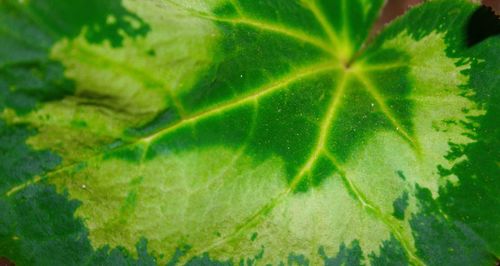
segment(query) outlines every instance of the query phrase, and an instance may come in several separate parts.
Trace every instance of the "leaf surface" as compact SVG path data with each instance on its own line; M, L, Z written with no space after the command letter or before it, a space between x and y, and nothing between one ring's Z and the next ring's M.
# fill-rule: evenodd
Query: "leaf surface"
M464 29L476 6L465 1L437 0L416 7L384 29L373 41L367 37L385 1L348 0L258 1L181 1L165 0L89 1L35 0L24 2L5 0L0 3L0 119L0 253L21 265L96 264L241 265L491 265L500 252L498 221L498 129L499 38L495 35L469 48Z

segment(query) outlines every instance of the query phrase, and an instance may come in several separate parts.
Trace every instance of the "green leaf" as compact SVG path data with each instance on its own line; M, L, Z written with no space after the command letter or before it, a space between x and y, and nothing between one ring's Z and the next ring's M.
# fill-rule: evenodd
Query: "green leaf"
M4 0L0 2L0 253L20 265L321 265L492 265L500 255L498 163L499 140L499 36L492 36L471 47L467 45L466 23L477 7L464 0L436 0L423 3L389 25L372 40L368 37L385 1L379 0L300 0L250 1L226 0L126 0L122 1Z

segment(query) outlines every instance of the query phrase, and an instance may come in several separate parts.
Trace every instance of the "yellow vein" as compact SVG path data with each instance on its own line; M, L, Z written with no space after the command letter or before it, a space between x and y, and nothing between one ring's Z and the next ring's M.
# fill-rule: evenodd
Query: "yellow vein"
M332 45L334 45L334 46L339 44L339 40L332 26L327 20L325 16L321 10L319 8L316 3L316 1L309 1L305 3L305 4L313 14L325 32L328 36Z
M345 93L349 77L349 73L344 72L339 82L335 91L335 95L333 96L323 120L321 123L319 136L316 144L314 150L305 164L301 168L296 176L292 180L290 187L293 191L302 180L304 175L311 170L315 163L319 157L326 144L328 135L329 135L332 125L335 120L342 102L342 99Z
M238 2L234 0L230 0L231 5L233 6L238 14L241 15L243 14L241 7Z
M352 66L353 69L358 69L361 71L367 72L372 71L381 71L388 70L396 68L401 68L406 67L409 65L401 62L396 62L398 63L378 64L366 64L362 63L358 64Z
M41 181L43 178L39 176L35 176L33 179L26 181L21 184L16 186L8 191L5 195L8 197L20 191L33 184L35 184Z
M318 137L318 142L314 151L307 162L296 177L292 179L291 183L286 190L281 192L262 207L246 219L229 234L201 250L193 251L194 254L201 254L210 250L235 238L244 230L253 224L257 223L258 219L273 209L277 205L285 199L287 195L294 191L297 185L302 179L304 175L317 159L326 143L327 136L336 115L341 102L342 97L347 86L348 77L346 73L342 73L342 77L337 86L336 92L331 101L324 119L321 126L320 133Z
M410 240L406 238L397 223L393 222L390 217L388 217L382 212L380 208L370 201L364 193L348 178L346 173L343 168L333 154L326 150L323 150L324 154L332 163L339 171L339 174L345 187L355 198L361 205L364 210L368 210L372 212L377 218L387 226L396 238L402 245L409 258L413 265L425 265L421 260L416 254Z
M211 20L217 22L232 24L239 24L249 26L254 28L277 33L288 36L305 43L308 43L326 52L332 56L332 57L337 58L336 52L332 51L331 46L321 40L306 33L295 29L287 28L283 25L260 21L250 18L245 17L237 18L224 18L218 17L205 13L182 6L175 3L171 3L195 16L204 19ZM170 1L166 1L170 3Z
M306 68L300 70L271 83L254 92L243 97L226 102L223 105L215 107L188 117L169 127L158 131L142 139L145 142L150 142L186 124L193 123L203 119L226 111L241 106L248 104L274 92L299 80L315 74L318 74L322 72L341 69L340 65L329 63Z
M107 152L111 152L135 145L141 143L147 147L154 140L168 133L185 125L199 121L212 116L255 101L278 90L299 80L313 75L328 71L337 70L341 68L339 65L329 63L306 67L284 76L280 79L259 88L255 92L234 100L223 103L220 105L202 112L200 112L170 125L163 129L156 131L151 134L120 146ZM34 178L14 187L7 192L6 195L10 196L22 190L32 184L37 183L54 175L81 164L83 162L87 162L99 158L104 155L100 154L78 162L67 165L48 173L42 177L38 176L34 177Z
M355 74L366 90L374 99L382 112L396 129L396 130L402 137L408 141L418 154L420 154L421 148L417 140L412 137L399 122L385 102L384 98L378 91L375 87L362 73L357 72Z
M240 24L253 27L259 29L273 32L288 36L303 42L311 44L321 49L331 55L332 57L337 58L336 53L332 50L331 46L328 45L321 40L312 36L301 31L289 28L284 27L278 24L267 22L258 21L250 18L226 19L216 18L210 17L210 19L222 22L233 24Z
M193 254L202 254L233 239L242 233L246 229L252 225L258 223L258 220L273 209L285 199L296 187L302 180L305 174L312 168L319 157L324 154L331 160L333 165L339 170L344 182L348 182L348 189L352 191L360 202L362 206L373 211L394 233L400 242L405 244L405 248L411 260L417 265L423 265L411 250L411 246L408 240L404 238L398 228L389 220L384 217L381 211L372 204L367 199L354 185L350 180L346 178L341 166L338 162L326 149L327 136L330 131L342 102L342 98L345 92L349 78L350 72L343 72L342 77L338 84L327 111L321 125L317 143L313 152L309 157L308 161L304 165L299 172L293 179L289 187L280 193L257 211L246 219L229 234L218 240L210 245L199 250L193 250Z
M208 246L202 248L198 250L190 250L191 256L186 256L183 258L187 259L194 256L205 253L215 248L232 240L241 234L245 230L252 225L259 223L259 218L263 218L268 213L276 206L280 204L291 191L287 190L282 192L272 199L266 204L256 212L248 218L239 226L237 226L233 232L219 239ZM184 265L186 263L179 263L180 265Z

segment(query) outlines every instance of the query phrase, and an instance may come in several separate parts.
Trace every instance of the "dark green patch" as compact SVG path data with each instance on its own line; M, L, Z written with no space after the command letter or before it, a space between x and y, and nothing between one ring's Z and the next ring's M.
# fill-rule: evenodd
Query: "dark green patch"
M290 266L309 266L309 261L305 256L300 254L300 255L292 253L290 253L288 257L287 265Z
M405 211L408 206L409 195L407 191L404 191L402 195L396 199L393 203L393 210L394 208L393 215L394 217L400 220L404 220L405 212Z
M229 259L225 261L221 261L216 259L211 258L208 253L204 253L203 255L194 257L189 260L185 265L194 266L234 266L232 265L246 266L259 265L258 261L262 259L264 255L264 247L263 246L259 252L256 255L245 258L241 258L238 260L235 258ZM182 257L186 255L191 248L191 247L187 245L176 249L176 250L170 261L165 265L172 266L179 265L178 263ZM236 264L235 261L239 261Z
M319 251L319 255L323 258L325 266L356 266L363 265L362 261L364 260L363 252L362 251L358 240L354 240L348 247L343 243L342 243L336 256L334 257L328 257L325 252L323 247L320 247Z
M147 245L147 240L141 239L136 245L137 257L128 253L128 251L121 247L116 248L112 249L106 246L93 253L88 261L86 265L116 265L139 266L154 266L158 265L156 259L152 255L148 254Z
M350 157L353 151L360 145L364 145L375 133L385 129L393 132L397 132L396 128L389 120L386 113L384 113L377 102L362 83L357 80L353 80L350 84L345 96L343 108L339 110L333 128L328 136L328 148L336 157L341 163L345 163ZM409 119L411 108L402 107L400 112L405 113L398 116L406 117L403 124L405 127L400 130L412 131ZM405 102L405 95L399 97L392 97L393 101L399 100ZM391 104L387 102L384 104Z
M184 256L185 256L187 252L191 249L191 246L187 245L183 245L183 246L176 248L176 250L169 261L170 262L167 262L166 266L174 266L178 265L179 260Z
M148 56L155 57L156 55L156 51L153 49L149 49L146 53Z
M453 218L468 226L487 241L488 249L499 258L500 256L500 228L497 223L500 219L500 203L498 195L500 195L500 186L498 182L500 175L499 163L500 159L500 95L497 91L500 86L500 76L495 74L495 70L500 69L500 60L488 60L478 66L478 71L472 71L471 82L473 86L482 88L482 93L492 93L488 95L474 95L482 103L488 112L483 116L474 118L471 124L475 125L473 137L474 142L466 145L457 145L450 142L450 150L446 158L453 162L460 157L466 160L458 160L451 169L442 169L443 178L452 175L458 177L458 185L449 184L440 190L438 199L444 210ZM500 51L496 49L478 49L474 48L481 58L500 58ZM496 37L486 41L483 45L491 47L500 47L500 38ZM485 78L480 78L481 74Z
M216 14L221 17L230 18L236 17L238 15L238 11L236 10L236 6L232 4L232 3L228 1L229 2L223 2L218 6L214 9L213 13Z
M403 266L410 265L404 249L400 242L396 240L396 239L392 234L390 240L384 240L381 245L379 255L372 253L368 255L370 262L372 266Z
M69 200L66 195L57 194L54 187L41 184L30 186L11 197L0 199L0 257L5 256L19 265L156 265L155 259L148 254L146 240L141 240L137 245L138 258L134 259L129 253L122 248L113 248L105 247L95 250L91 247L87 230L81 220L75 217L74 213L80 203L74 200Z
M1 214L0 219L0 256L5 256L12 260L19 265L82 265L92 250L82 221L74 218L73 213L80 203L68 200L66 196L57 194L53 187L42 185L31 186L9 198L1 198L0 203Z
M0 111L7 107L15 110L20 114L24 114L37 107L38 103L48 101L62 99L65 95L72 94L74 90L74 86L73 82L64 77L64 70L61 64L47 59L43 59L39 61L35 59L29 62L18 61L16 62L7 62L2 64L2 58L0 58ZM0 30L0 42L5 38ZM11 51L15 53L15 48L11 47ZM0 5L0 17L2 11Z
M404 174L404 172L400 170L396 171L396 173L398 176L400 178L404 181L406 181L407 178L406 177Z
M250 141L249 149L255 154L265 157L277 154L287 162L286 167L289 181L295 177L311 155L316 145L323 116L324 116L330 99L331 99L335 82L331 76L335 77L338 73L332 72L314 78L302 80L277 93L271 97L261 99L259 103L259 109L254 136ZM308 179L309 183L313 179Z
M263 245L259 253L251 258L244 259L240 259L239 265L242 266L246 265L248 266L259 265L257 262L263 258L264 254L264 248Z
M284 25L289 28L309 33L314 36L316 36L326 40L327 36L314 16L304 5L297 1L278 0L272 1L251 1L237 0L235 1L239 6L244 15L245 14L256 20L278 25Z
M201 256L198 256L193 258L184 265L189 266L230 266L234 265L230 260L224 261L220 261L211 259L207 253L205 253Z
M321 182L332 176L332 174L338 171L340 171L331 163L330 159L325 156L321 156L317 161L312 170L309 174L307 179L310 179L313 186L318 186L322 183Z
M83 120L72 120L71 122L71 126L75 127L76 128L87 128L88 126L87 122Z
M180 152L192 149L200 149L207 146L215 144L220 144L237 149L244 145L248 139L254 132L256 111L253 105L249 104L220 114L220 115L209 117L198 122L193 122L189 124L172 131L167 134L161 135L153 142L150 145L146 159L152 159L161 154L170 154L174 152Z
M417 254L420 258L430 266L436 265L493 265L494 260L494 256L487 252L486 244L470 227L463 223L456 221L449 220L441 213L439 204L433 199L429 190L416 186L416 195L419 201L420 212L411 216L410 223L415 241L415 245L418 249Z
M370 80L375 88L377 88L378 92L384 99L386 104L390 109L392 114L403 128L406 131L412 136L414 136L412 119L414 106L413 100L409 98L413 87L414 87L410 78L410 70L409 66L410 60L408 56L405 52L399 51L392 49L381 49L373 53L365 53L361 59L369 66L367 67L381 65L394 66L368 72L367 76Z
M145 147L137 145L137 146L132 145L128 145L122 147L105 152L103 158L105 160L114 159L118 159L125 160L125 161L137 164L141 163L144 156L145 151Z
M125 9L122 5L120 0L112 0L104 2L97 0L75 0L70 2L62 0L35 0L27 1L27 5L17 4L19 2L12 0L7 2L15 3L22 11L25 15L29 15L31 20L53 37L66 37L73 38L79 35L83 26L87 26L85 36L88 41L94 43L101 43L108 40L113 47L121 46L125 35L133 37L138 36L144 36L151 29L141 18Z
M10 189L31 179L35 176L39 175L56 167L61 161L60 157L47 150L35 151L26 144L26 140L31 136L36 134L36 130L30 128L26 125L9 125L0 119L0 193L4 194ZM0 211L0 216L2 215Z
M259 233L256 232L252 233L252 234L250 238L251 241L255 241L257 238L258 234Z
M127 223L129 217L134 211L137 205L137 200L139 187L142 182L144 178L142 176L135 178L129 183L128 193L125 199L120 208L120 215L118 219L119 223L123 224Z
M320 0L318 5L327 12L324 14L328 21L336 30L339 36L346 37L349 39L349 44L351 44L353 48L353 54L348 56L354 56L356 52L360 49L362 45L366 40L374 22L378 16L381 8L384 4L385 1L381 0L372 0L366 13L363 12L366 8L366 2L361 0L340 1ZM328 12L334 10L339 12ZM347 59L351 60L354 58L349 58Z

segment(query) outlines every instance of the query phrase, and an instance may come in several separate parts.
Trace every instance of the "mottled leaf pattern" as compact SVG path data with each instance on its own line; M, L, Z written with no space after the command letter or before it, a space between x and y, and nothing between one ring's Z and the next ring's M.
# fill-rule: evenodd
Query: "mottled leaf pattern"
M465 0L433 0L415 8L389 25L374 40L368 36L384 4L384 0L289 0L259 1L227 0L125 0L121 1L5 0L0 2L0 253L20 265L424 265L492 265L500 255L498 155L500 36L492 36L468 47L468 20L477 7Z

